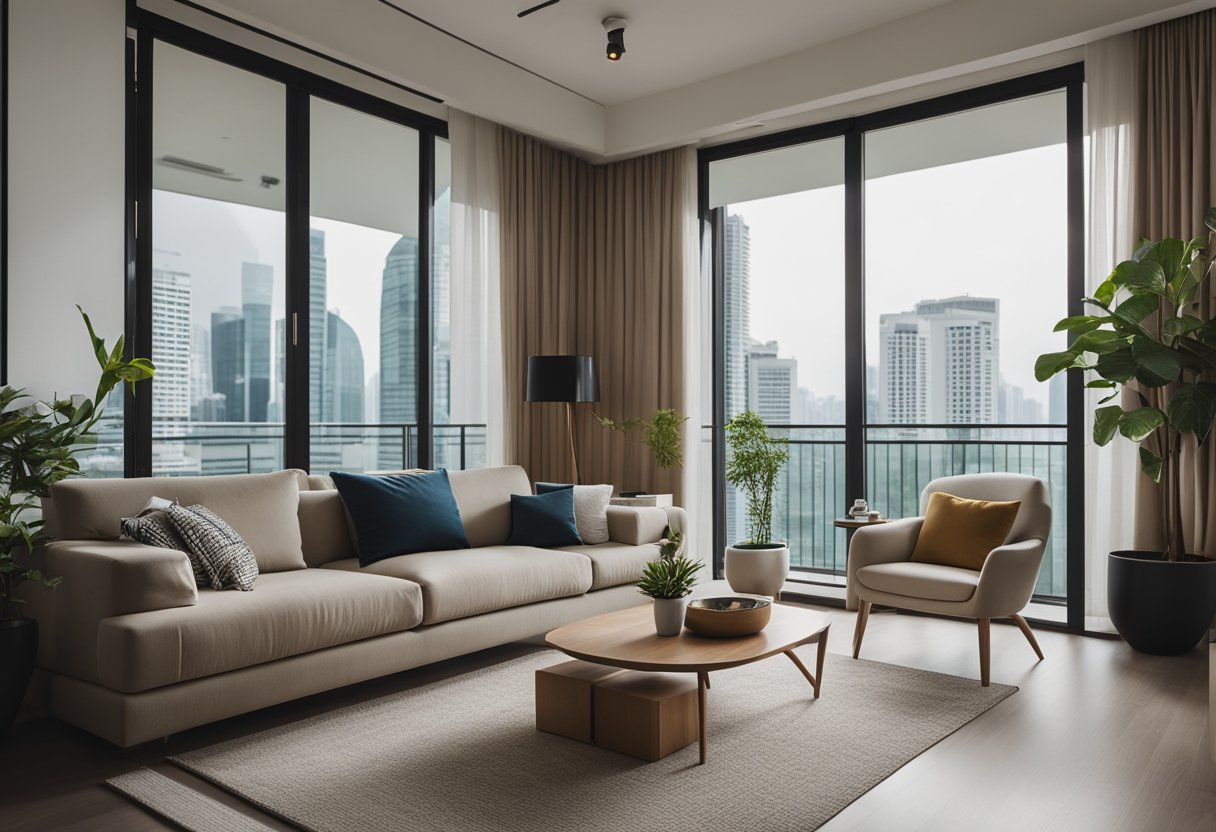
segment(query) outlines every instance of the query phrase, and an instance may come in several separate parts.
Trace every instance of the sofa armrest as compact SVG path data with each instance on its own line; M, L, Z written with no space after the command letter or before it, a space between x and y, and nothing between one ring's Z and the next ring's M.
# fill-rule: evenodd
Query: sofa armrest
M612 541L636 546L657 542L662 539L663 533L669 524L669 517L667 509L655 507L636 507L608 506L607 511L609 537ZM684 511L679 509L680 515Z
M992 550L987 557L982 568L973 604L977 617L1002 617L1019 612L1030 602L1037 581L1045 548L1045 540L1029 539L1003 545Z
M39 666L90 681L99 682L97 660L98 629L102 620L113 616L194 605L199 599L193 573L186 553L122 540L66 540L50 542L38 552L45 574L64 578L60 585L51 589L30 582L21 587L27 614L39 621Z
M894 521L884 524L858 528L853 534L849 545L847 562L846 609L858 610L859 600L856 589L856 572L865 566L906 561L911 557L924 521L924 517L914 517Z

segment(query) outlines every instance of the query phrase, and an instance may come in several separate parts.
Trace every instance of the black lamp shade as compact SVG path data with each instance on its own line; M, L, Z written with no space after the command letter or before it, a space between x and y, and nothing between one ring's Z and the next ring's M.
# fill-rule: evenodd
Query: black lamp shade
M531 402L595 402L599 400L598 378L593 357L580 355L542 355L528 357L525 401Z

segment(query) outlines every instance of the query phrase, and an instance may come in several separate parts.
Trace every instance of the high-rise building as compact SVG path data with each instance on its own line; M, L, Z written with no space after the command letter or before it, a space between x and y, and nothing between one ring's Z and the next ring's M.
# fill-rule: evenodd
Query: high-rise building
M273 290L273 267L266 264L244 262L242 266L242 314L244 319L245 361L245 422L268 422L268 408L271 396L271 369L272 351L271 347L272 327L270 315Z
M191 343L190 330L192 297L191 290L191 276L185 272L153 268L152 273L152 359L156 366L155 393L152 398L153 421L159 423L189 421L191 413L191 379L192 369L190 347Z
M246 378L245 321L241 310L233 307L222 307L211 314L211 372L215 394L223 396L223 408L215 407L216 412L222 411L222 416L216 421L246 422Z
M880 315L880 356L878 394L878 422L885 423L960 424L997 422L999 415L999 299L963 296L917 303L914 311Z
M383 272L380 315L380 368L379 423L397 429L386 430L380 443L378 463L385 470L412 466L412 456L402 443L405 426L417 425L418 289L418 242L416 238L402 236L389 252Z
M1048 420L1051 424L1062 425L1067 424L1067 394L1066 375L1062 373L1053 376L1049 384L1048 397Z
M364 419L364 362L362 348L354 329L335 312L327 312L326 317L327 324L324 383L322 404L321 421L354 424L362 423Z
M748 397L747 363L750 338L750 229L741 216L728 213L725 220L723 278L725 295L723 336L724 344L725 405L728 417L746 409Z
M796 422L796 411L799 403L797 380L797 360L790 358L779 358L777 341L761 343L753 341L749 346L747 357L747 375L748 387L747 406L758 414L769 425L788 425Z
M324 374L327 349L328 326L326 322L327 306L327 261L325 251L325 232L317 229L309 230L309 364L310 420L314 422L322 421L323 402L326 396Z

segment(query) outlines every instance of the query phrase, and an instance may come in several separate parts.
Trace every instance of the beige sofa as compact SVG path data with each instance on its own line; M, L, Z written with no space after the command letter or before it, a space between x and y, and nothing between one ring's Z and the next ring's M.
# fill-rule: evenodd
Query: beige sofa
M510 495L532 492L524 469L513 467L451 472L450 481L472 549L402 555L360 570L342 502L327 477L310 477L299 471L240 476L66 481L56 485L45 509L51 541L44 549L46 572L65 578L57 589L28 588L28 613L40 621L39 657L30 699L56 716L124 747L269 705L532 636L577 619L642 603L634 585L645 562L656 558L663 527L684 528L682 508L609 508L610 542L553 550L504 545L510 531ZM261 573L252 592L197 590L185 553L119 540L119 518L138 513L152 496L206 505L230 523L251 544Z

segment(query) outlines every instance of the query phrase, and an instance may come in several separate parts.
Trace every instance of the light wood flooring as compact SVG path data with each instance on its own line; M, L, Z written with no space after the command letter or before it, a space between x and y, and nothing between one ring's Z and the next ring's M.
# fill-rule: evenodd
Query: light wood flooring
M1208 654L1199 648L1185 657L1161 658L1136 654L1119 641L1036 631L1047 660L1039 663L1015 626L995 623L992 629L992 681L1021 686L1019 692L909 763L822 827L826 832L864 832L978 830L1142 832L1213 832L1216 828L1216 766L1206 754ZM0 745L0 829L11 832L160 830L172 828L103 786L106 778L143 766L153 766L235 806L240 804L161 761L164 757L482 667L535 650L533 645L511 645L265 710L124 751L53 719L28 712ZM874 612L867 628L862 658L978 678L977 637L974 623ZM851 649L854 614L830 609L834 622L828 649L845 655ZM636 818L622 818L622 829L638 829ZM259 814L258 818L276 828L291 828ZM824 696L831 696L831 675L824 679Z

